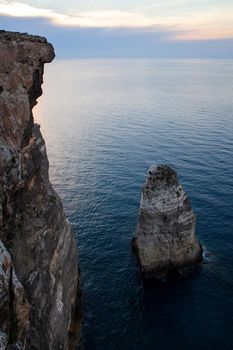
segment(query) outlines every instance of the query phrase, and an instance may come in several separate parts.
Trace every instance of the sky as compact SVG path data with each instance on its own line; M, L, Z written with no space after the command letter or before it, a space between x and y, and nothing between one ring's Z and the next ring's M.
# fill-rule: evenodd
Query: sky
M66 58L132 57L187 58L233 58L233 0L146 0L142 1L136 0L70 0L60 1L42 0L0 1L0 29L26 32L45 36L54 45L57 57Z

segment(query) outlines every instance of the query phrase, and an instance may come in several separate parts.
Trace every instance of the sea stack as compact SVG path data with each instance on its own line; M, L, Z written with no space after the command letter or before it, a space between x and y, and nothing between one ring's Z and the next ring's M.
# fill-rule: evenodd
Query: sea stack
M195 234L195 215L191 207L189 199L178 179L177 173L167 165L159 165L150 167L147 179L142 191L138 225L135 238L133 238L133 246L136 250L139 258L141 273L144 278L153 278L162 279L174 273L186 274L196 266L200 264L202 260L202 248Z
M43 72L44 64L52 61L54 57L54 51L52 45L44 38L24 34L0 31L0 349L21 349L42 350L74 349L79 334L81 315L80 311L79 282L79 275L76 243L69 223L65 215L60 198L54 190L49 180L48 169L48 161L45 143L41 134L39 125L35 124L32 111L37 99L42 93Z

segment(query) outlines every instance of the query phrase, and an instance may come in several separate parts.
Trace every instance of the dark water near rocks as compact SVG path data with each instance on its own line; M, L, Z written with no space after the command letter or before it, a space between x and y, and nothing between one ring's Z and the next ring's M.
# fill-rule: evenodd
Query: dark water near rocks
M233 60L71 60L67 61L56 61L46 67L44 94L35 110L36 120L41 124L49 155L51 180L62 199L68 217L73 225L79 247L85 315L85 323L82 345L85 350L141 350L154 349L158 350L175 349L233 349L233 119ZM167 163L176 169L191 200L197 216L197 231L199 238L208 250L209 260L196 274L180 281L159 285L143 286L139 277L135 258L131 250L131 239L136 227L141 188L150 164Z

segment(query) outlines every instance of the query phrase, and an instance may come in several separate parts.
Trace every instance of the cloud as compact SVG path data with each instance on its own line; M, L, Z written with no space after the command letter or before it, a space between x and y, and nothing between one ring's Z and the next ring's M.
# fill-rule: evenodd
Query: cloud
M81 12L77 13L61 14L49 9L43 9L34 7L29 5L16 2L12 2L0 1L0 14L2 15L16 17L42 17L49 18L51 22L57 25L64 26L72 27L101 28L107 28L128 27L132 28L137 27L150 27L156 25L156 21L154 18L150 18L146 15L139 13L130 12L115 10L91 11Z
M0 14L2 15L16 17L43 17L52 18L52 16L56 14L52 11L48 9L42 9L33 7L29 5L16 2L10 2L10 3L6 1L0 1Z
M233 39L209 40L181 40L177 41L168 39L171 35L169 31L151 30L144 28L133 29L115 28L85 28L54 26L48 18L38 17L39 18L30 17L24 18L18 17L0 16L0 21L2 29L24 32L45 36L54 45L57 58L156 58L233 58ZM173 36L180 33L173 32Z
M116 28L147 29L156 32L158 29L171 34L166 36L173 40L196 40L233 38L233 5L229 8L215 8L189 12L187 13L180 13L169 14L161 16L137 10L133 11L108 10L98 11L83 11L78 13L70 12L62 14L50 9L39 8L23 3L8 1L0 1L0 15L24 18L46 18L55 26L81 28ZM179 1L187 3L187 0L175 0Z

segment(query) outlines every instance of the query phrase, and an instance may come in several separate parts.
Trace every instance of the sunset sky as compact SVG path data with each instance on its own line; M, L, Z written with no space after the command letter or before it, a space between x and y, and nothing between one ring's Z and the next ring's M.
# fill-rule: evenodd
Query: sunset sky
M147 0L143 1L135 0L86 0L76 1L72 0L62 1L41 0L7 1L0 1L0 19L1 29L22 31L45 36L54 43L58 57L201 57L233 58L233 0Z

